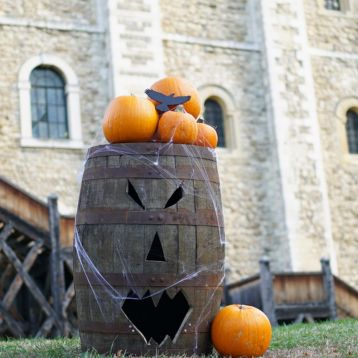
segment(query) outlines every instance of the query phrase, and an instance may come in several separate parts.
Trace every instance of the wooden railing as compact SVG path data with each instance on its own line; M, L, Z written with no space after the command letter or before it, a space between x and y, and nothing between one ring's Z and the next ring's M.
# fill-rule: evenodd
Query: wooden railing
M294 321L311 320L325 318L333 319L347 317L358 317L358 291L331 273L329 260L325 259L321 260L322 272L271 272L268 259L260 259L260 274L252 276L243 280L230 284L226 286L227 293L226 295L231 303L238 303L252 305L264 311L274 325L281 321Z
M16 337L41 336L67 336L76 334L77 328L76 311L74 303L74 296L72 250L74 227L74 217L59 215L57 207L57 196L48 196L48 202L46 203L19 188L0 176L0 335L11 335Z
M48 204L23 190L3 177L0 177L0 208L7 211L27 223L45 232L49 232L49 223ZM62 247L71 247L73 242L74 222L74 217L70 216L60 215L60 233L61 231L60 242Z

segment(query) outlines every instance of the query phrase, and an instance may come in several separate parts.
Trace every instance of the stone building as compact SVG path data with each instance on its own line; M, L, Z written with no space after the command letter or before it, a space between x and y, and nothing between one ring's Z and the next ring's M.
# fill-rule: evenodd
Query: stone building
M49 193L56 192L60 198L60 208L63 213L75 213L81 171L87 146L103 141L100 124L107 102L116 95L134 93L143 94L143 89L166 74L184 76L196 85L206 106L206 114L222 131L221 147L217 149L222 187L230 281L258 272L258 259L263 255L270 256L274 270L318 270L320 257L329 256L335 273L358 288L358 0L183 0L174 2L167 0L74 0L68 1L50 0L24 1L2 0L0 6L0 146L3 157L0 174L43 201ZM46 108L53 108L51 115Z

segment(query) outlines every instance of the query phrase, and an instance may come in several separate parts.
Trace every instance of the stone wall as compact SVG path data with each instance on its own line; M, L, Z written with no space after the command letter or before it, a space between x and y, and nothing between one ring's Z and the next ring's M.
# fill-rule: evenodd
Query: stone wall
M280 183L281 197L284 208L283 212L279 213L284 224L279 257L285 255L289 256L290 268L296 271L316 270L320 269L319 261L321 256L327 255L332 256L332 263L335 264L330 225L330 214L324 172L322 168L322 159L311 77L311 71L302 3L291 0L276 0L268 2L261 0L261 14L263 33L263 48L265 60L265 73L267 77L267 91L268 121L272 130L273 145L275 149L276 161L270 169L272 180ZM279 191L276 196L280 198ZM281 218L277 217L276 222Z
M245 42L250 38L250 23L251 19L248 16L248 3L251 1L243 0L224 0L219 1L215 0L197 1L179 1L161 0L162 28L165 33L178 34L188 36L192 36L209 40L217 40Z
M85 24L96 24L97 20L96 15L95 1L80 0L74 1L51 0L31 1L22 1L2 0L0 10L0 16L5 16L14 19L24 19L32 21L37 20L47 22L57 21L63 23L76 23L76 25Z
M307 31L310 45L315 48L332 51L351 53L357 53L358 12L351 11L351 12L327 10L323 8L323 1L305 0L305 13L307 21ZM348 2L355 3L355 0L347 0Z
M270 221L269 186L266 181L265 173L268 169L271 158L271 144L268 132L265 103L265 95L263 87L262 60L257 41L254 37L255 31L249 1L186 1L177 3L161 0L165 73L186 77L197 87L202 95L222 93L227 95L221 98L226 114L226 129L228 138L232 134L227 148L217 149L218 156L227 243L226 253L230 282L258 272L258 261L261 256L276 251L276 235Z
M79 80L82 127L84 144L90 145L98 135L102 116L109 99L108 66L106 61L105 34L96 28L86 31L80 27L76 30L68 30L65 23L59 21L71 19L71 27L77 28L76 17L93 22L92 18L96 13L93 2L81 1L51 3L46 1L32 1L31 7L28 0L15 7L13 2L2 3L1 11L14 21L13 25L4 25L8 20L0 19L0 50L2 54L0 61L1 68L0 77L0 150L5 161L2 162L0 174L41 199L45 199L49 193L56 192L60 198L60 210L65 213L74 213L76 207L79 185L78 178L86 150L43 148L26 148L20 146L20 126L18 77L21 66L30 58L44 53L57 56L67 63L75 72ZM51 28L51 24L37 23L33 26L25 26L15 20L31 19L46 20L50 18L58 20L57 27L64 27L60 30ZM52 11L54 16L48 13Z
M123 0L108 0L109 12L109 35L111 46L111 61L113 69L113 82L115 95L126 95L133 94L144 96L144 90L149 87L153 83L163 76L163 56L159 10L159 0L135 0L130 2Z
M333 237L337 258L339 276L358 287L358 203L356 199L358 195L358 155L348 153L345 141L344 120L344 113L342 118L337 114L337 109L341 102L347 98L356 98L355 106L358 106L358 45L357 41L358 31L358 16L354 17L335 12L323 11L313 2L306 1L306 15L309 32L309 41L311 46L325 51L320 52L315 50L311 57L317 102L317 109L324 162L324 167L326 174L331 212ZM342 127L344 132L342 137Z
M335 109L341 98L357 96L358 73L357 16L330 11L318 7L319 1L307 0L303 3L292 0L185 0L178 2L166 0L108 0L109 12L99 12L102 2L79 0L65 1L33 0L20 2L3 0L0 9L0 67L4 70L0 72L0 149L5 159L2 163L0 173L31 193L43 199L52 191L60 195L60 210L72 214L76 208L80 173L86 149L25 148L20 146L19 92L17 86L19 71L25 60L43 53L55 55L71 66L79 80L84 147L103 141L100 123L107 104L113 94L142 93L145 88L164 74L184 76L198 87L203 100L212 95L221 101L225 114L228 147L217 149L226 227L228 264L230 271L229 282L258 272L258 259L264 254L270 257L274 270L318 270L320 256L329 255L340 276L357 285L357 227L358 207L354 200L357 195L357 158L343 151L338 133L339 119Z

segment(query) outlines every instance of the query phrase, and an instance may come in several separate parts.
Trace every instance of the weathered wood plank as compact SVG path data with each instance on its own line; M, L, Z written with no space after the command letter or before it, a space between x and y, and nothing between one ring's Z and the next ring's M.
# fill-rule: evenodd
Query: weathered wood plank
M27 231L37 231L42 235L34 234L30 237L34 239L41 237L48 231L48 209L46 203L37 198L4 178L0 176L0 190L1 206L0 213L5 212L10 213L21 222ZM74 217L61 216L61 226L63 229L61 233L61 243L65 246L70 246L72 243L73 237ZM15 226L19 229L21 228L17 223ZM25 232L22 228L20 231ZM33 230L36 226L37 230Z
M21 218L16 216L12 213L2 208L0 208L0 220L4 222L9 222L14 227L16 227L16 230L27 236L29 238L35 240L41 239L44 240L46 246L49 247L49 239L45 231L39 229L33 226L21 219Z
M65 264L72 274L73 270L73 247L69 248L66 247L61 249L61 259Z
M339 306L340 310L343 311L346 316L353 317L358 317L358 291L354 288L343 281L337 277L334 276L335 290L337 306Z
M25 337L25 335L20 325L13 319L11 315L1 302L0 303L0 313L4 318L10 331L14 334L15 337L20 338Z
M8 223L9 224L5 224L5 225L1 231L0 234L0 241L4 241L12 234L13 230L13 225Z
M323 303L319 304L320 303L309 303L311 304L288 305L276 305L276 315L277 319L293 319L297 318L301 314L311 314L314 318L318 317L322 318L329 317L329 308L327 304Z
M0 299L3 295L3 292L5 286L6 288L6 284L13 275L15 270L11 264L9 263L8 262L0 278Z
M149 225L144 227L144 255L143 272L148 273L176 273L178 268L178 230L177 226L171 225ZM152 252L152 245L155 238L159 241L162 248L164 261L149 260L147 259L150 252ZM133 231L138 230L134 226Z
M329 307L330 314L330 318L334 320L337 319L336 301L335 292L334 281L330 265L330 260L326 258L322 258L321 260L321 264L323 276L323 282L326 295L326 301Z
M20 274L17 274L13 280L6 293L3 299L2 304L7 310L11 305L21 287L23 283L23 279ZM43 245L43 241L41 240L36 242L29 252L24 261L22 265L25 271L29 271L32 266L36 260L36 259L41 252L41 248ZM1 319L0 322L1 324Z
M59 320L56 312L52 308L32 278L24 269L20 261L16 255L10 247L2 240L0 240L0 247L4 252L8 258L22 278L24 282L29 289L31 293L37 301L44 312L49 316L54 316L57 327L59 324Z
M59 216L57 200L58 200L56 195L51 195L48 197L49 219L49 223L51 246L50 264L51 270L51 290L52 294L53 306L59 320L59 334L63 335L64 331L63 318L63 313L62 304L64 297L64 277L63 264L60 257L60 241L59 220Z
M274 295L274 299L277 304L292 303L303 303L311 301L321 301L325 299L322 278L322 274L318 275L306 276L308 275L292 276L282 275L280 273L275 275L273 282Z
M79 266L75 255L75 278L77 307L82 346L107 351L121 339L120 347L129 354L138 352L149 353L175 352L183 354L188 351L192 354L198 341L198 354L210 351L209 328L211 319L220 306L224 259L224 235L222 227L222 214L216 164L213 160L203 160L202 155L193 158L189 152L179 158L175 155L153 157L155 153L137 155L135 151L129 155L123 154L127 149L126 145L115 146L107 145L99 160L88 160L83 177L76 224L81 233L80 240L90 260L114 288L113 295L97 280L92 265ZM152 295L155 309L159 312L170 304L168 297L173 299L176 293L181 292L174 304L173 317L177 307L179 315L190 312L189 320L182 323L182 330L174 343L169 338L160 346L151 339L149 347L130 321L131 311L122 312L121 307L125 298L132 290L140 299L148 290ZM154 307L148 317L147 325L166 325L165 321L156 320ZM199 184L204 178L209 180L214 185ZM94 332L90 340L85 332ZM149 142L146 147L157 149ZM150 252L155 237L154 251ZM176 145L185 151L188 147ZM138 305L151 303L147 300ZM115 153L109 154L111 147ZM162 296L164 289L167 295Z
M178 243L179 247L178 248L178 274L190 274L196 272L196 258L197 254L196 241L196 228L193 226L178 226Z
M72 331L73 333L73 329L67 320L68 316L66 311L68 307L75 295L74 285L73 281L68 288L66 292L65 297L63 303L63 313L64 321L63 336L68 336ZM48 335L52 328L55 322L54 318L50 315L43 323L39 331L37 332L36 337L45 337Z
M259 262L260 266L260 289L263 307L263 310L268 317L272 325L275 326L278 324L275 310L275 306L273 289L272 276L270 270L270 266L269 261L266 257L262 257Z
M50 332L54 324L54 320L53 317L48 317L44 322L38 331L35 336L35 338L43 337L47 337L47 336Z

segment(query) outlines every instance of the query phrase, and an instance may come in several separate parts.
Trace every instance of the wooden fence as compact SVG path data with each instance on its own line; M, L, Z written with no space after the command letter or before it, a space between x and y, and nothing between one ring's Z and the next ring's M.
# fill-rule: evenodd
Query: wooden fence
M21 219L24 222L44 233L49 233L49 216L48 203L45 202L28 193L14 184L9 182L8 180L0 176L0 208L4 211L12 214L13 217ZM59 215L60 235L60 239L61 247L72 247L74 227L74 216Z
M274 326L281 322L298 322L304 320L312 321L322 319L333 319L347 317L358 317L358 291L337 277L332 274L328 259L321 259L322 272L278 272L272 273L270 270L270 264L268 260L264 258L260 260L260 273L243 280L227 285L226 290L227 303L238 303L251 305L257 307L265 312Z
M13 192L12 197L18 196L17 204L23 206L28 203L28 210L23 211L17 215L18 208L14 203L11 212L3 208L5 202L3 193L1 189L5 185L0 185L1 200L0 219L0 335L10 335L15 337L42 336L67 336L76 334L76 311L74 297L72 251L71 247L62 247L60 243L60 228L70 226L66 217L62 222L57 209L57 199L54 195L48 198L48 205L31 200L23 193ZM66 230L63 242L68 242ZM47 209L47 216L43 210L44 204ZM47 225L42 222L46 217ZM39 220L41 224L34 227L34 223L38 224ZM22 220L25 214L27 220ZM33 209L33 218L30 214Z

